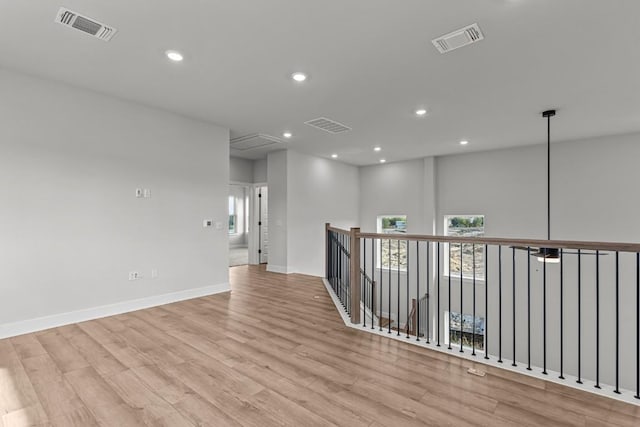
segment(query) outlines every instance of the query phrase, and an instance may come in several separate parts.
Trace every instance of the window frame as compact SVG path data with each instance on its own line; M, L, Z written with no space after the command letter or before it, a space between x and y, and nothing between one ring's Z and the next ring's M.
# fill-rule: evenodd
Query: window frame
M238 229L237 216L238 218L237 211L237 201L235 195L229 195L229 202L228 225L228 235L235 235L239 234ZM232 217L233 219L233 230L231 227ZM233 209L233 213L231 212Z

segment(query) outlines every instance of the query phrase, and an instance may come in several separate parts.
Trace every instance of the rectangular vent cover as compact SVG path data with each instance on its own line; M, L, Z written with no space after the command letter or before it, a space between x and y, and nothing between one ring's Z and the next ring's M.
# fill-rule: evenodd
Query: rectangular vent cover
M262 134L254 134L250 135L234 138L230 140L230 148L240 151L246 151L250 150L270 146L276 144L284 143L281 139L268 135Z
M458 30L457 30L435 39L431 41L440 53L445 53L476 42L485 39L477 23L473 24Z
M78 30L104 41L110 41L117 31L114 27L105 25L95 20L64 8L60 8L54 21L67 27Z
M345 132L353 129L333 120L323 117L307 121L304 123L330 133L335 134Z

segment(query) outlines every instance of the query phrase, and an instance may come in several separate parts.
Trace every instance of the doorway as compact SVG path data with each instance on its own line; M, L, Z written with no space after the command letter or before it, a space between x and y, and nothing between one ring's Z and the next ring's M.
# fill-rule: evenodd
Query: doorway
M228 204L229 213L228 224L229 246L229 267L249 264L250 199L251 186L243 184L230 184L229 189Z
M256 247L257 251L257 264L266 264L268 261L269 237L268 228L268 190L267 186L261 185L255 188L257 225L257 243Z

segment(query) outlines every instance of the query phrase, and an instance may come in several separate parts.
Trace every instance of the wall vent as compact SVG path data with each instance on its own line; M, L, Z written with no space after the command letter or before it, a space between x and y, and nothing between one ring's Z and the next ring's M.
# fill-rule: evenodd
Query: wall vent
M431 41L440 53L445 53L476 42L485 39L477 23L476 23L452 32L435 39Z
M230 140L230 148L240 151L246 151L250 150L274 145L284 143L281 139L268 135L262 134L253 134L235 138Z
M352 130L351 128L333 120L323 117L303 122L308 125L322 130L330 133L335 134L344 132Z
M54 21L67 27L78 30L104 41L109 41L115 34L118 31L113 27L105 25L91 18L79 14L62 7L59 10Z

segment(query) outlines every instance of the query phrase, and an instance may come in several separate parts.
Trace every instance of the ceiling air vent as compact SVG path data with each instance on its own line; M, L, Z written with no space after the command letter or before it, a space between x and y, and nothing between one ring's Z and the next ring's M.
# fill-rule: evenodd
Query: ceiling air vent
M65 26L78 30L104 41L109 41L115 34L118 31L113 27L105 25L95 20L64 8L60 8L54 21Z
M280 139L269 135L261 134L252 134L250 135L234 138L230 140L230 148L240 151L246 151L259 148L270 146L276 144L280 144L284 142Z
M304 123L330 133L335 134L345 132L353 129L333 120L323 117L307 121Z
M440 53L445 53L459 48L479 41L485 39L477 23L473 24L458 30L457 30L435 39L431 41Z

